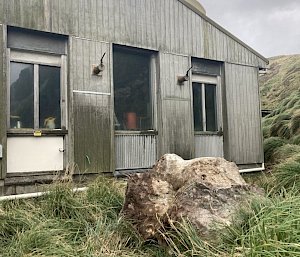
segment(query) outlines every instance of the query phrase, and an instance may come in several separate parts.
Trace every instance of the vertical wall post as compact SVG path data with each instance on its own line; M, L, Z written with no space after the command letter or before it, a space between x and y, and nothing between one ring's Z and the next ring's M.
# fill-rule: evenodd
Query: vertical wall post
M7 28L5 25L0 24L0 56L2 57L2 61L0 61L0 143L2 146L2 155L0 158L0 188L1 186L1 181L6 177L7 167L6 161L7 159L6 153L7 155L7 75L8 77L7 70L7 52L6 48Z

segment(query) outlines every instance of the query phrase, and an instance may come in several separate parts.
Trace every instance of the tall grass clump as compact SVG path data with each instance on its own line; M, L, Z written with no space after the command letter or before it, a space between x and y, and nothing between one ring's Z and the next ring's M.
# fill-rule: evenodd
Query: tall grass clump
M218 243L219 243L218 239L209 240L213 242L209 242L201 238L194 225L190 222L186 220L181 221L183 222L171 222L170 227L161 231L161 235L163 239L167 244L169 248L169 253L173 256L180 256L184 257L197 256L207 256L205 257L221 256L224 254L223 249L218 249Z
M297 111L296 111L291 120L291 130L293 135L297 135L299 131L300 125L300 114L299 110Z
M275 149L273 155L272 155L275 162L276 163L281 163L294 156L300 153L300 147L299 145L289 144L285 144Z
M284 197L280 195L271 198L259 199L255 199L251 201L241 209L232 226L227 229L226 233L223 234L223 247L231 254L227 256L235 256L236 252L241 254L236 256L262 257L269 256L300 256L300 199L300 195L293 193L285 193Z
M17 257L30 256L80 256L84 257L101 256L151 256L155 250L142 249L142 242L139 237L129 223L124 220L119 214L124 198L124 184L107 178L100 178L91 184L87 192L81 193L74 193L71 189L75 186L71 183L59 183L51 187L50 193L38 199L34 199L21 201L3 202L0 206L0 256L6 257L11 256Z
M300 145L300 135L298 135L294 136L291 140L291 143L296 145Z
M283 139L279 137L272 137L265 139L264 143L264 147L265 159L267 162L271 162L272 161L272 157L276 149L286 144L286 141Z
M300 157L298 154L298 159L294 157L294 160L290 160L286 162L279 164L275 169L274 176L275 174L276 181L276 185L273 190L277 192L283 189L296 192L300 192Z

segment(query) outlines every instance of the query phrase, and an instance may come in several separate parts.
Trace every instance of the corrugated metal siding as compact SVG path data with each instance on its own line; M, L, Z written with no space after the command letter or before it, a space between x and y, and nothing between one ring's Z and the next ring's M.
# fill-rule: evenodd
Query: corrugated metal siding
M157 145L157 140L155 135L115 135L115 145L116 167L117 170L126 169L135 169L148 168L152 167L155 163L157 159L157 151L156 153Z
M195 157L224 157L223 148L223 137L215 135L195 135Z
M1 179L5 178L6 174L6 148L7 140L6 135L7 127L6 129L7 111L7 103L7 98L6 94L7 90L6 67L6 31L5 27L1 23L0 26L0 56L2 60L0 63L0 116L0 144L2 144L3 148L3 156L2 160L0 157L0 179Z
M163 53L160 53L160 77L159 108L159 154L162 155L166 153L175 153L186 159L189 159L193 157L194 150L193 137L193 124L191 108L191 86L190 82L187 82L182 85L177 85L177 75L185 75L185 74L190 65L190 59L186 56L182 56Z
M110 74L110 47L108 43L104 43L72 37L70 45L70 83L75 91L73 94L73 100L71 100L74 118L71 122L74 129L73 139L74 145L74 157L75 161L79 166L81 171L96 172L109 172L113 170L111 163L113 147L112 145L113 135L111 114L112 108ZM104 60L105 70L102 77L92 75L92 65L99 63L101 56L105 51L107 54ZM91 91L95 94L83 93L86 91Z
M75 0L1 0L0 5L0 21L6 22L11 25L58 33L103 41L115 42L121 44L126 44L134 46L193 56L230 62L265 66L265 62L238 42L188 8L177 0Z
M260 113L260 101L258 83L258 69L256 68L231 64L225 64L226 87L227 121L228 130L224 131L224 136L228 151L228 159L237 163L237 164L256 163L263 163L262 139Z

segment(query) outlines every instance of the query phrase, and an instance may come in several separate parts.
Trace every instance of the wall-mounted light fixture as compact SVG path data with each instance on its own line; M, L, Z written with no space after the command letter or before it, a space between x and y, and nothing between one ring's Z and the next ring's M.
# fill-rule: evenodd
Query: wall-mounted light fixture
M179 76L177 77L177 81L179 85L183 85L185 83L183 82L189 81L189 73L193 67L194 66L190 67L186 73L186 75L184 76Z
M100 61L100 64L98 65L93 65L93 67L92 74L98 76L102 76L102 74L105 68L105 66L103 62L104 56L105 58L106 53L104 53Z

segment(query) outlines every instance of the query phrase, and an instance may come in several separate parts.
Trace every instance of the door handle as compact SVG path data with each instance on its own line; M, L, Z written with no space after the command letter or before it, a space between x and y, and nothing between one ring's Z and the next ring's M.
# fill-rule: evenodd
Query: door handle
M61 148L59 148L59 152L64 153L65 151L65 149Z

